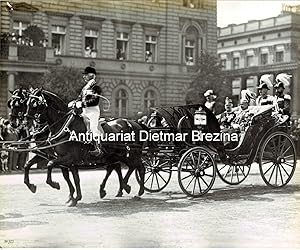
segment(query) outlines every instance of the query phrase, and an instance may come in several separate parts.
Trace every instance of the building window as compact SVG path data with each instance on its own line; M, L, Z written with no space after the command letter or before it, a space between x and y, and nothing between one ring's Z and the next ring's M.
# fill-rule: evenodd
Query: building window
M87 57L91 57L95 58L97 55L97 47L98 31L96 30L90 29L86 29L85 32L85 51L84 56Z
M149 110L149 108L157 106L157 98L156 94L154 90L147 90L144 95L144 108L145 110Z
M60 55L64 53L65 45L65 39L66 31L66 27L57 25L52 25L52 46L54 49L55 56L56 55Z
M156 62L157 56L157 36L147 35L146 34L145 41L145 61L148 62Z
M277 51L275 56L276 58L276 62L283 62L284 60L283 61L284 57L284 52L282 51Z
M261 65L265 65L268 64L268 54L266 53L262 54L261 53L260 60L261 58L260 62L261 60Z
M17 35L21 36L23 35L23 31L29 26L29 22L18 21L14 21L13 24L13 33L15 33Z
M246 66L249 67L253 66L254 64L254 56L250 55L252 56L247 56L246 59Z
M203 8L204 5L203 0L183 0L183 5L184 7L195 8Z
M239 78L235 78L232 82L232 96L239 96L241 91L241 79Z
M251 42L251 38L249 36L248 38L248 42Z
M276 34L279 36L277 37L281 37L281 33Z
M225 70L226 68L226 59L222 59L221 62L222 69Z
M222 42L221 45L221 47L224 47L224 42Z
M127 58L128 52L128 48L129 34L125 32L117 32L117 43L116 47L117 49L116 54L116 58L119 60L126 60Z
M233 58L233 69L239 69L239 58L237 57L235 58Z
M128 115L129 97L127 91L124 89L119 89L116 94L116 100L115 98L116 108L116 115L119 117L127 117Z
M235 46L237 44L237 40L235 40L234 42Z
M186 40L185 43L185 59L186 65L194 65L195 63L195 41L191 40Z

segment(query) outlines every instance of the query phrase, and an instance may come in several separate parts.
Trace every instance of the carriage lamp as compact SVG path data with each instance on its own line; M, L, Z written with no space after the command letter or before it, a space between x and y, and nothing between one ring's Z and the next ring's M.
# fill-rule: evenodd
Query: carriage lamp
M199 126L203 126L207 125L207 118L206 113L201 106L200 108L199 106L199 109L195 111L194 118L194 125Z

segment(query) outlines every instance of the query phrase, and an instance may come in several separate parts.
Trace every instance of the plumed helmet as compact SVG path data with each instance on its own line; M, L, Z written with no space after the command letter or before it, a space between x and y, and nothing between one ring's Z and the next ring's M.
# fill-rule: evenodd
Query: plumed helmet
M229 97L226 97L225 100L225 105L232 104L233 104L232 98L231 100Z
M250 102L250 98L251 99L255 100L256 96L257 95L253 92L247 89L246 90L242 90L241 92L241 96L240 103L246 102L248 103Z
M208 90L204 93L204 97L206 97L212 95L214 99L218 96L214 95L214 91L210 89Z
M96 75L96 71L95 68L89 66L85 68L84 72L81 73L83 74L87 74L91 73Z
M271 79L270 79L272 75L268 74L263 74L265 75L262 75L259 81L259 84L258 89L260 89L265 88L269 90L272 86L272 82Z
M281 73L276 76L276 83L274 84L274 88L284 87L282 88L284 88L289 86L290 84L290 79L292 76L288 74L284 73Z

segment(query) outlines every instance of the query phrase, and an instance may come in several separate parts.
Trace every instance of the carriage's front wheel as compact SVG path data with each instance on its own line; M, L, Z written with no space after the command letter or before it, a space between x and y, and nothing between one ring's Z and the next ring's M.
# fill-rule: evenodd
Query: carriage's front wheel
M221 180L227 184L232 185L237 185L243 182L249 174L251 165L230 165L226 164L222 166L217 166L217 173Z
M259 160L259 167L261 176L264 181L268 186L277 187L282 187L286 185L291 179L294 173L296 165L296 152L295 145L293 141L289 135L283 132L279 131L269 135L264 142L261 149Z
M214 183L216 176L216 165L215 161L213 157L209 152L209 151L202 147L194 147L185 152L181 158L178 165L178 181L181 188L184 193L191 197L200 197L207 193L212 187Z
M142 161L144 165L145 169L145 174L144 187L146 191L151 192L158 192L164 189L168 184L171 178L172 170L171 171L172 165L171 160L166 157L166 156L154 154L147 154L142 157ZM136 170L136 177L138 181L139 182L141 181L140 180L138 172Z

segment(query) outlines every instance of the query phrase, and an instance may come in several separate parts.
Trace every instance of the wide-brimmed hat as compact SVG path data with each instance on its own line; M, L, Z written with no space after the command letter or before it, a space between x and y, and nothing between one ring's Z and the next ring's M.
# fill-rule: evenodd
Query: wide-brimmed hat
M284 88L289 86L290 84L290 79L292 76L285 73L281 73L276 76L276 83L274 84L274 88L278 88L280 87Z
M213 90L210 89L208 90L204 93L204 97L209 97L207 96L213 95L211 96L215 99L217 97L214 93Z
M91 73L96 75L96 71L95 68L89 66L85 68L84 72L81 73L83 74L87 74Z
M260 79L258 89L260 89L264 88L270 90L270 89L272 86L272 82L270 78L273 75L267 74L263 75L262 75Z
M256 96L257 95L253 92L247 89L246 90L242 90L241 92L241 96L240 103L241 103L245 102L250 103L250 99L251 99L255 100Z

